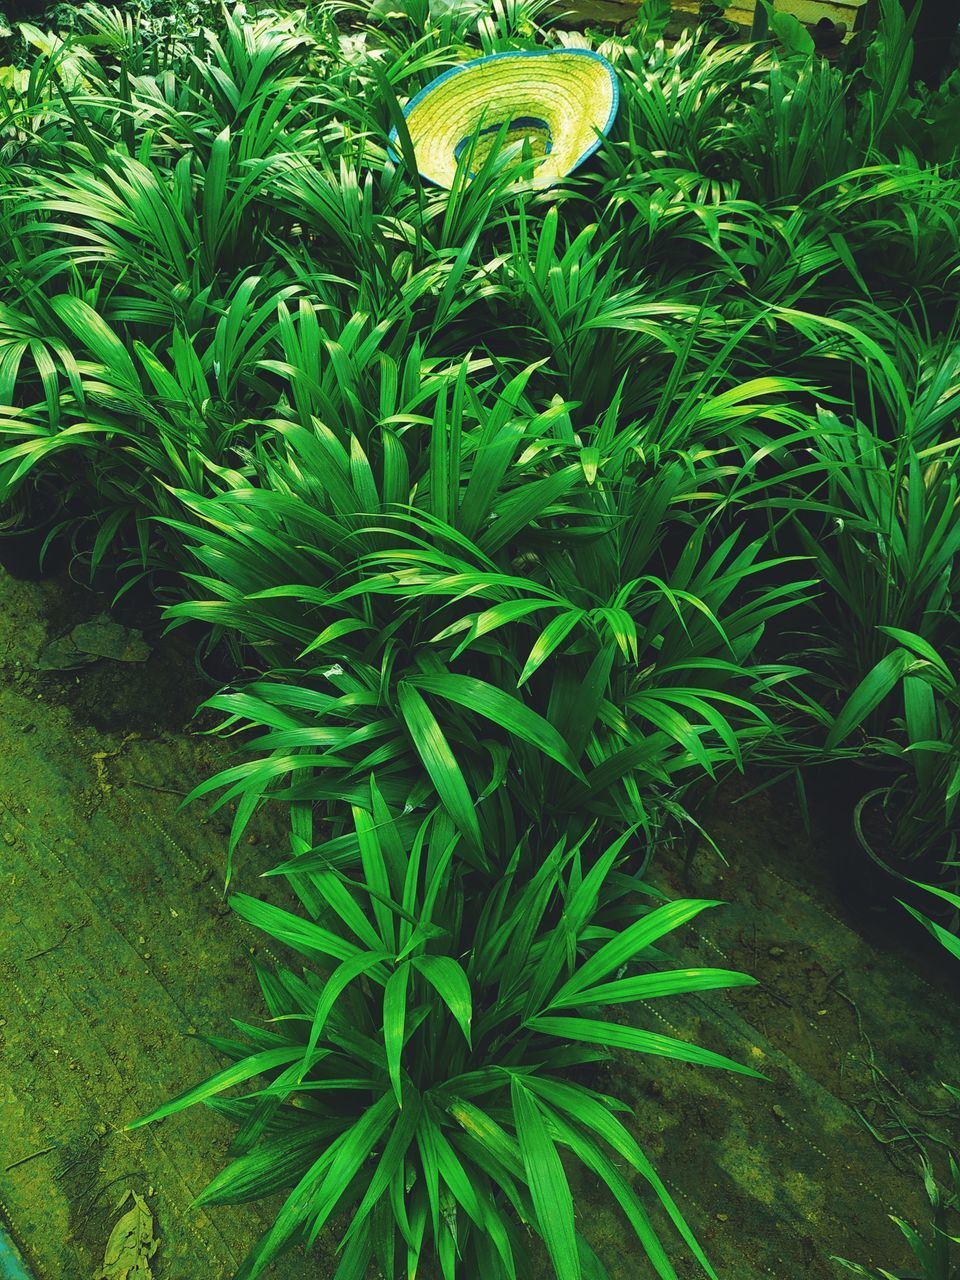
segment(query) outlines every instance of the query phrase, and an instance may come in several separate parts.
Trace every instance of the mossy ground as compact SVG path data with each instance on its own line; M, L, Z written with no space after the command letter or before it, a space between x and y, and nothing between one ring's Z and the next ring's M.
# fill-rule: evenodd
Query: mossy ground
M189 640L160 636L156 615L127 619L145 627L155 652L144 665L103 662L59 676L34 669L44 642L103 609L108 602L62 575L34 583L0 573L0 852L2 859L0 982L0 1202L39 1280L88 1280L96 1269L128 1188L147 1198L160 1246L151 1263L156 1280L226 1280L276 1209L274 1203L194 1211L189 1202L222 1165L230 1128L202 1109L128 1135L124 1124L211 1072L216 1059L190 1030L226 1034L225 1011L258 1020L262 1009L250 961L257 939L223 904L222 882L229 815L208 816L201 804L180 812L180 795L224 758L225 746L199 734L191 715L207 689L195 674ZM646 1151L669 1184L723 1280L838 1277L831 1253L886 1266L907 1265L888 1212L926 1223L915 1145L903 1132L950 1137L949 1099L938 1081L956 1079L960 1045L954 1002L936 968L889 939L883 922L869 927L839 898L831 862L807 838L787 795L737 803L727 794L708 822L728 862L703 846L688 867L659 863L655 878L666 891L728 899L687 937L683 961L743 968L763 985L708 1002L641 1009L645 1022L669 1034L687 1035L766 1071L769 1084L648 1059L609 1067L609 1091L630 1101ZM582 1216L616 1280L645 1280L648 1270L619 1219L583 1186ZM245 889L282 853L282 837L263 824L243 848L236 876ZM307 1264L295 1254L275 1266L275 1277L330 1276L330 1256L320 1249ZM698 1270L688 1261L677 1272L692 1280ZM858 1112L887 1140L873 1137Z
M214 1280L231 1275L276 1205L202 1211L188 1206L223 1161L231 1127L203 1109L148 1129L125 1133L123 1125L217 1068L217 1058L189 1032L227 1033L225 1008L259 1016L259 995L250 960L259 939L228 911L222 892L227 817L207 817L202 807L178 813L182 793L224 753L186 726L205 689L194 676L192 648L171 637L142 666L106 662L58 676L33 668L44 641L101 609L106 602L65 578L28 583L0 575L0 851L2 855L0 1083L0 1199L12 1229L40 1280L87 1280L97 1272L121 1199L129 1188L144 1196L155 1217L160 1248L151 1265L158 1280ZM239 873L248 886L275 852L263 827L241 857ZM291 1258L273 1274L300 1277L304 1264Z

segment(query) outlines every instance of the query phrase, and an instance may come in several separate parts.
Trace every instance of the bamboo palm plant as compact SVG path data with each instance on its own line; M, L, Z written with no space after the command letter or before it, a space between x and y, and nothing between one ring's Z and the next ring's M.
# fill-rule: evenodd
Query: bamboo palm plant
M237 1274L251 1280L291 1243L313 1243L322 1229L349 1208L351 1215L338 1247L337 1280L366 1277L372 1259L383 1273L415 1275L433 1258L443 1276L529 1276L531 1259L522 1224L540 1236L559 1280L607 1274L578 1221L561 1151L587 1167L617 1202L655 1274L669 1280L677 1275L650 1221L644 1197L658 1200L687 1248L711 1278L715 1275L668 1191L651 1166L624 1118L629 1109L597 1088L593 1073L611 1047L755 1076L755 1072L715 1053L612 1019L611 1006L752 982L726 970L664 968L660 941L715 902L679 901L646 909L625 927L605 923L631 877L622 875L631 829L587 864L580 840L543 846L536 831L526 836L485 895L458 851L461 837L443 809L425 815L409 841L372 777L363 804L351 808L359 866L335 842L312 849L294 843L295 856L281 871L297 880L309 875L322 912L315 921L239 894L234 909L275 943L302 956L306 967L259 971L270 1020L265 1028L241 1026L242 1040L211 1039L234 1063L137 1123L148 1123L259 1077L268 1083L219 1108L239 1125L231 1162L199 1197L200 1204L244 1200L293 1185L276 1218ZM479 913L463 908L483 899Z
M576 1161L608 1188L632 1227L650 1274L678 1274L647 1212L653 1204L698 1266L715 1275L599 1073L612 1048L751 1073L718 1055L644 1031L616 1007L750 981L722 970L672 970L661 942L710 903L661 903L641 878L677 818L697 823L698 796L731 768L857 752L885 769L867 804L885 806L904 852L949 860L960 782L958 767L955 285L960 251L956 160L927 161L898 61L904 30L888 12L883 43L857 79L796 50L721 46L701 30L665 47L666 6L645 5L632 32L604 43L623 88L619 121L592 164L546 193L520 191L510 156L495 149L472 181L465 164L449 193L421 183L402 105L444 68L478 53L539 47L550 37L541 4L500 0L483 8L393 0L378 14L320 4L301 14L212 10L176 31L153 15L85 8L70 41L34 33L32 63L0 90L0 500L12 505L38 485L63 493L75 551L101 576L155 575L171 627L189 623L235 662L236 678L208 700L243 755L193 792L236 807L230 848L267 799L290 808L290 856L278 870L301 903L295 912L237 894L236 910L305 964L260 971L269 1022L212 1042L233 1064L149 1117L207 1100L239 1125L232 1162L203 1194L209 1202L286 1193L281 1212L240 1272L254 1277L280 1249L336 1232L338 1280L397 1275L529 1276L532 1247L560 1280L604 1277L568 1181Z

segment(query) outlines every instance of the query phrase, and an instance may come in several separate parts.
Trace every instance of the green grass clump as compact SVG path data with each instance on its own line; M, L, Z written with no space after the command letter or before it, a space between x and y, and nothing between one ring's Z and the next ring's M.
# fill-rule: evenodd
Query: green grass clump
M960 278L960 171L954 82L919 96L909 90L910 25L892 0L862 66L841 70L817 59L779 22L780 44L720 45L703 28L665 46L666 5L645 5L632 32L602 43L622 86L618 122L590 164L550 191L534 193L498 148L448 193L421 184L402 125L402 104L445 68L477 53L541 47L553 38L538 4L433 7L413 0L371 14L325 4L294 12L192 9L178 25L159 10L83 9L69 40L24 27L28 58L0 82L0 501L26 516L54 492L53 530L97 582L151 586L173 626L190 626L236 673L206 704L242 742L242 758L192 792L235 807L230 852L261 805L283 805L290 815L290 851L278 871L302 904L296 913L238 894L235 909L305 963L260 972L269 1023L213 1042L234 1064L153 1115L207 1100L239 1124L232 1162L203 1195L209 1202L287 1192L279 1217L239 1273L253 1278L281 1248L339 1230L339 1280L366 1276L525 1277L541 1255L561 1280L606 1276L576 1217L567 1171L577 1160L612 1193L657 1276L676 1277L658 1221L710 1277L714 1274L597 1069L613 1048L754 1074L731 1061L619 1020L617 1006L749 982L739 973L674 969L658 943L709 903L651 903L650 863L683 833L699 833L703 797L732 770L794 775L815 796L818 765L852 768L849 828L894 875L954 884L960 771L957 283ZM391 159L387 138L397 125L406 164Z

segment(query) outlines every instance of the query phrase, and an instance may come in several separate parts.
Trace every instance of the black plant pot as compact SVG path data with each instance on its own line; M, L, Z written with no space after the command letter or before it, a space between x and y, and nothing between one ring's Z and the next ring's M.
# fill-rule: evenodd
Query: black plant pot
M898 902L906 902L940 924L950 926L950 908L923 890L916 888L910 881L935 884L943 882L942 866L937 857L929 853L908 861L892 855L892 832L878 797L890 780L889 774L857 760L837 760L810 770L805 779L810 814L818 839L828 856L836 890L849 919L863 933L882 946L901 944L918 954L942 961L938 946ZM857 821L876 856L870 855L857 833Z
M50 487L39 487L22 500L18 509L6 515L0 522L0 566L11 576L19 580L37 580L57 574L66 566L69 556L69 548L65 538L54 538L40 561L46 539L64 517L63 498Z
M838 893L854 915L888 911L893 900L894 880L863 848L856 834L854 816L861 798L877 786L877 774L859 761L840 759L812 768L804 778L811 819L819 840L827 852Z

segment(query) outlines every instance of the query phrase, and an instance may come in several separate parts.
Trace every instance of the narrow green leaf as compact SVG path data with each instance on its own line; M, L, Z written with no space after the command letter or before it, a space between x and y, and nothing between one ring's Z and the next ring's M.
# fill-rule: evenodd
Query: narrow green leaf
M417 689L409 682L401 682L398 687L398 699L400 710L417 751L444 806L457 826L476 851L480 852L482 843L473 799L451 749L433 713Z
M289 1064L304 1056L303 1045L293 1045L252 1054L215 1075L208 1080L182 1093L147 1115L132 1122L125 1127L131 1130L173 1114L260 1074Z
M550 1137L546 1122L535 1098L516 1075L511 1075L511 1097L519 1143L538 1226L551 1259L558 1280L582 1280L579 1252L577 1248L572 1195L555 1145Z
M721 904L715 900L682 899L661 906L630 925L586 960L556 995L555 1001L564 1000L594 985L607 975L630 961L635 960L641 952L666 934L690 921L703 911Z
M727 1070L758 1079L766 1079L761 1073L716 1053L673 1038L618 1024L583 1018L541 1016L530 1019L526 1025L531 1029L572 1041L626 1049L703 1066Z
M471 710L532 745L583 780L584 776L569 748L552 724L520 701L489 683L469 676L446 673L435 676L419 676L409 682L420 690L448 700Z
M461 1028L468 1045L471 1041L472 998L469 980L461 965L450 957L434 955L413 956L411 963L431 984L445 1003Z
M547 1007L551 1009L567 1006L583 1007L592 1004L608 1004L625 1003L699 991L722 989L755 985L756 979L746 974L720 969L688 969L640 975L579 990L563 999L556 999Z
M389 1077L396 1097L398 1106L402 1107L402 1094L400 1074L406 1024L407 996L409 977L409 963L402 963L391 975L386 985L383 1003L383 1030Z
M884 656L857 686L835 720L826 738L825 745L828 750L837 747L856 729L862 726L869 715L897 685L910 663L911 657L905 650L900 649Z

